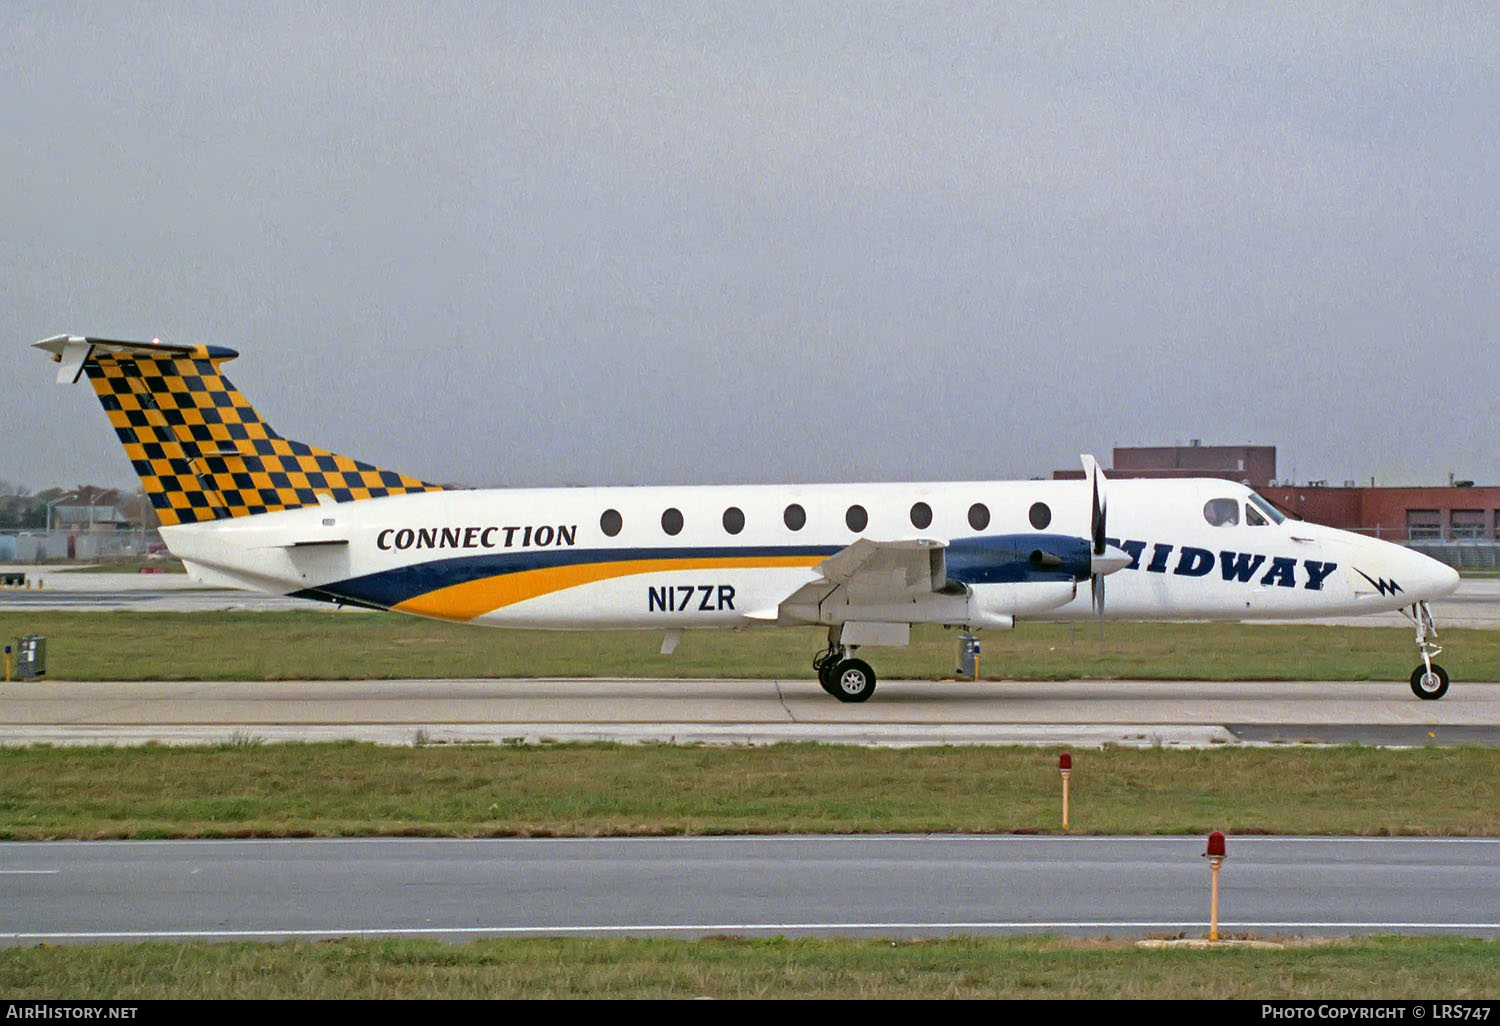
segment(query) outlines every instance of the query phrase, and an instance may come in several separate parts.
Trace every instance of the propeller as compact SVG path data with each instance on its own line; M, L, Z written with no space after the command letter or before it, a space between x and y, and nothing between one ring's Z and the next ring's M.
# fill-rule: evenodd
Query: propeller
M1087 475L1091 481L1092 501L1091 508L1090 535L1092 543L1091 576L1091 597L1096 615L1102 621L1104 612L1105 592L1104 576L1093 564L1105 551L1107 505L1100 488L1101 471L1093 455L1084 454L1081 458Z
M1091 481L1092 499L1090 529L1091 551L1091 594L1094 610L1102 624L1105 605L1105 576L1122 568L1131 562L1131 557L1118 547L1108 544L1107 537L1107 499L1100 485L1105 479L1094 457L1083 453L1081 457L1086 477Z

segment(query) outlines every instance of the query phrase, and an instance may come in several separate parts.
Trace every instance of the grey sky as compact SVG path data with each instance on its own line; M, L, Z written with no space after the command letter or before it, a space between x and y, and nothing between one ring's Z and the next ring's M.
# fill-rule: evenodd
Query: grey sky
M960 5L350 4L344 5L0 3L0 334L11 355L0 363L0 477L33 485L134 482L89 390L52 385L50 364L24 344L58 332L205 342L242 350L229 374L281 433L429 479L477 484L699 483L1033 476L1123 443L1276 443L1284 477L1419 483L1459 476L1500 482L1500 356L1495 345L1500 311L1500 19L1490 4L1307 3L1006 3L985 14Z

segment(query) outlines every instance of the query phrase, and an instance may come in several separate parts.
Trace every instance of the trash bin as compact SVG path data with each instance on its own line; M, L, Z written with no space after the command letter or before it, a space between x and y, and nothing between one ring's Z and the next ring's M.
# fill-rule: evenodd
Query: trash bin
M978 637L967 631L960 635L959 656L959 665L956 671L961 678L974 679L976 675L976 658L980 652L980 643Z
M42 636L32 635L21 638L18 645L17 678L21 680L34 679L45 675L45 665L46 639Z

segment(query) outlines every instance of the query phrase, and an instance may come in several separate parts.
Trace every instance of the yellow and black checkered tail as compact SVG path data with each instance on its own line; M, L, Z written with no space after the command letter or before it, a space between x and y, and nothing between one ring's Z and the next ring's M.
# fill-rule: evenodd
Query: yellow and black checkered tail
M343 502L406 493L442 490L437 486L285 438L268 425L222 372L221 365L238 355L233 349L214 347L121 342L61 335L36 344L60 361L59 381L88 376L163 525L238 517L308 506L328 501Z

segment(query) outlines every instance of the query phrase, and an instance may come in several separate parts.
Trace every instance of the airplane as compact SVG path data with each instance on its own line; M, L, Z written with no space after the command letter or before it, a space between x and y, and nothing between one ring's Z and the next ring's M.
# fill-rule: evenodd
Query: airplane
M1456 590L1459 575L1449 566L1396 544L1290 518L1245 485L1218 479L1107 479L1093 458L1083 455L1083 480L659 487L464 489L433 484L288 439L272 429L222 372L235 350L214 346L59 335L34 344L57 361L60 384L88 378L155 509L163 542L197 582L494 627L557 629L656 629L668 654L687 629L766 625L827 627L827 643L812 663L822 689L844 703L869 700L878 680L860 648L907 645L912 624L940 624L970 631L1008 629L1025 620L1283 620L1400 611L1415 625L1420 659L1410 678L1420 699L1440 699L1449 688L1428 603Z

